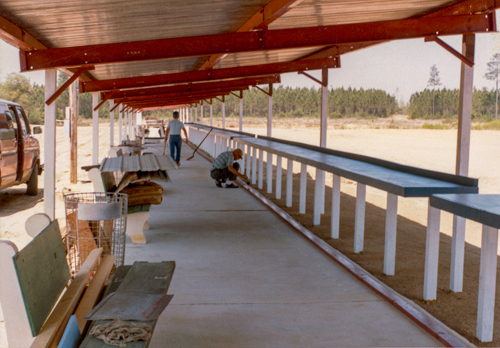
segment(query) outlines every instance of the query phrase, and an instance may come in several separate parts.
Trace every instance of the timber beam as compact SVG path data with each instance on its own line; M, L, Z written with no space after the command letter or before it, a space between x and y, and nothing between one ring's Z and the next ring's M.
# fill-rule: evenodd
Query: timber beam
M309 70L316 70L326 68L336 68L340 67L340 57L331 58L280 63L217 69L211 69L200 71L192 71L169 74L154 75L143 77L133 77L120 79L80 82L80 93L103 91L110 91L116 89L120 89L144 87L153 86L202 81L209 81L256 76L266 76L276 74Z
M210 55L299 48L387 40L410 39L438 35L453 35L496 31L494 12L488 14L432 17L387 21L287 29L257 31L154 40L47 49L27 52L21 64L21 71L105 64Z

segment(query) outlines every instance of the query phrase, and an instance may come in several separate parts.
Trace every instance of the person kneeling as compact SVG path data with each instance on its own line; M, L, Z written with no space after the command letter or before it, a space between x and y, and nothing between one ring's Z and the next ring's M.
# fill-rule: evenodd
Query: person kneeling
M216 180L216 187L237 188L239 187L232 182L236 180L236 176L246 181L248 178L247 176L238 172L239 168L239 164L233 162L240 159L241 159L243 154L241 149L237 149L233 151L227 151L220 154L215 160L211 168L211 177Z

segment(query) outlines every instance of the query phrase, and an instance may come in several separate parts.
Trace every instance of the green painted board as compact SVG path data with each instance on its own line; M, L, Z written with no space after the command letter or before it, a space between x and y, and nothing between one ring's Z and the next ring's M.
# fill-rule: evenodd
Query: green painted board
M23 249L13 256L14 263L22 294L28 318L33 336L37 335L67 283L70 278L70 273L66 258L65 248L62 242L59 226L57 220L54 220Z

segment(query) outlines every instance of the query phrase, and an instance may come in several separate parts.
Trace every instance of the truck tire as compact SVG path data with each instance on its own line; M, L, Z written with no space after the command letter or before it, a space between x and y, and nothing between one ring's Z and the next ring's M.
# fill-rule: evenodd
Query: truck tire
M32 196L36 196L38 193L38 177L39 167L38 163L35 163L32 173L28 182L27 183L27 189L26 194Z

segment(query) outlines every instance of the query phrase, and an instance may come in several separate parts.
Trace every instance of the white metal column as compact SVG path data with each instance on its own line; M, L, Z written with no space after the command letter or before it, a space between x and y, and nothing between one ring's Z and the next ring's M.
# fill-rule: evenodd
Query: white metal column
M340 209L341 177L337 175L333 174L332 191L332 195L331 218L331 238L336 239L340 238L339 237L340 213Z
M259 158L258 177L258 187L259 189L263 189L263 161L264 153L263 149L259 149Z
M398 196L387 192L386 220L385 227L385 238L384 261L384 268L383 273L386 275L395 275L396 244L397 230L397 218Z
M363 251L364 237L365 214L366 200L366 185L357 182L357 190L355 214L354 239L354 253L358 253Z
M213 127L213 106L211 102L210 107L210 127Z
M225 111L225 103L223 100L222 105L222 128L225 129L226 114Z
M94 108L99 104L99 92L92 92L92 123L93 127L92 140L92 164L97 165L99 161L99 117L98 110L94 112Z
M307 177L307 165L303 163L301 163L300 181L299 196L299 214L305 214L306 210L306 199Z
M272 98L273 88L273 84L269 84L269 88L268 105L268 111L267 130L267 136L270 137L272 136Z
M45 109L44 128L44 195L44 213L48 215L52 220L55 219L55 184L56 162L56 103L54 102L50 105L44 104ZM57 86L57 70L53 69L45 71L45 100L47 100L56 92Z
M256 184L257 180L257 149L256 147L252 147L252 154L251 177L251 182L254 186Z
M440 209L435 208L429 205L428 210L428 216L426 236L426 244L424 276L424 280L423 299L427 301L431 301L436 299L437 289L438 268L440 229L440 217L441 213Z
M204 108L203 104L201 104L200 111L200 123L203 124L204 122Z
M123 112L120 112L118 106L118 113L119 117L118 124L119 131L118 132L118 140L120 145L122 144L123 128Z
M271 152L267 151L267 155L266 160L267 158L266 167L266 175L267 189L267 193L272 193L272 185L273 177L272 179L273 173L273 155Z
M293 161L291 158L287 158L287 169L286 190L286 204L287 208L292 206L293 194Z
M113 147L114 145L114 125L115 111L113 110L114 111L110 111L110 147ZM114 100L110 100L110 110L113 109L114 105Z
M478 306L476 333L477 338L482 342L488 342L492 341L493 335L494 313L495 305L495 295L497 264L498 242L498 229L484 225L483 224L482 235L479 281Z
M240 109L239 126L239 131L242 132L243 130L243 98L240 98Z
M277 157L276 174L276 187L275 198L277 199L281 199L282 183L282 157L278 155Z
M456 174L466 176L468 176L469 166L471 122L473 83L473 71L475 70L462 62L461 67L460 95L459 102L459 116L457 144L456 165ZM462 292L463 282L464 254L465 246L465 220L463 217L453 216L453 229L451 255L450 276L450 290L454 292ZM462 54L470 60L474 62L475 34L463 35L462 46Z

